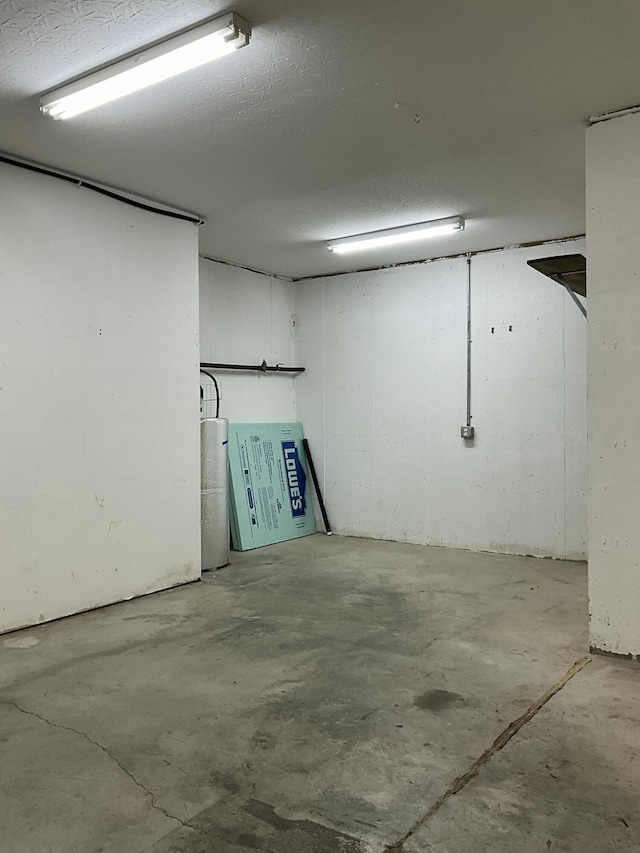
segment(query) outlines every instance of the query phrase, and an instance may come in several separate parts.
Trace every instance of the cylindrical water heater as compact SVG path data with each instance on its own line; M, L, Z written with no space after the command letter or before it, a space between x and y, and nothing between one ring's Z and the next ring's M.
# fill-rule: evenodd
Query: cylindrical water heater
M224 418L201 419L201 547L202 571L219 568L229 563L229 531L227 446L228 442L228 420Z

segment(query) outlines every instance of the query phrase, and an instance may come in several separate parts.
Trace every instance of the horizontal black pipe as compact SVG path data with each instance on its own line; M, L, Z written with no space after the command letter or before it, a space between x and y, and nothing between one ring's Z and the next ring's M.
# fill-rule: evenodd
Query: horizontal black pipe
M208 369L225 370L254 371L266 373L267 372L300 373L305 371L305 367L287 367L279 365L270 366L264 361L259 365L234 364L230 363L200 363L200 368Z
M0 154L0 162L28 171L58 179L79 187L83 187L89 190L116 200L120 202L136 208L167 217L185 221L198 225L204 224L203 220L198 217L176 211L169 210L131 198L119 192L56 170L51 168L19 160L4 154Z

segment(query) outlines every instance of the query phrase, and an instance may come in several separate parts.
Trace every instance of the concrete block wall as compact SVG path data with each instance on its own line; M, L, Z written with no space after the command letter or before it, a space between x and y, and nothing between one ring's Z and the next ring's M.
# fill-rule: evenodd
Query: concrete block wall
M206 259L200 258L200 361L215 362L261 364L264 358L268 364L295 366L295 289L291 282ZM296 420L295 375L214 371L221 391L221 416L237 422L290 422ZM201 378L207 398L213 398L214 392L205 376Z
M198 366L198 303L197 230L193 225L145 212L57 180L1 165L2 201L0 208L0 421L3 425L0 446L0 632L37 623L193 580L200 576Z
M640 657L640 443L637 436L640 419L640 170L640 113L595 124L587 130L587 208L589 333L588 338L589 392L589 550L590 642L596 650Z
M466 262L464 258L306 281L296 284L297 360L308 369L296 382L298 415L311 442L335 531L351 535L519 554L584 559L586 552L586 325L583 317L564 290L527 266L527 258L585 251L584 240L482 254L472 259L472 410L476 441L464 442L459 435L466 414Z

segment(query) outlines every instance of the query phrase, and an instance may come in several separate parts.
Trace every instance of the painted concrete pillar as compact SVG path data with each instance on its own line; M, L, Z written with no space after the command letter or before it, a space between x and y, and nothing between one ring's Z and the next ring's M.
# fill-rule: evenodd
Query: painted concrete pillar
M586 169L587 215L588 401L590 642L593 649L631 656L640 656L640 113L596 123L587 130L587 164Z

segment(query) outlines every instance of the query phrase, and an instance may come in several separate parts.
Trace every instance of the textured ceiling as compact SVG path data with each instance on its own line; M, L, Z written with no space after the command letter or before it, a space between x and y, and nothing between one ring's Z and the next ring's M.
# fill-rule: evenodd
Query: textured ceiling
M295 277L579 234L584 230L584 123L588 115L640 102L640 4L632 0L384 0L239 0L233 3L199 0L115 2L111 0L0 0L0 149L203 214L207 222L200 230L201 254ZM216 63L66 122L55 122L38 113L39 93L208 16L232 8L253 23L251 46ZM455 214L467 217L467 231L417 247L373 252L355 258L333 257L324 246L330 238Z

